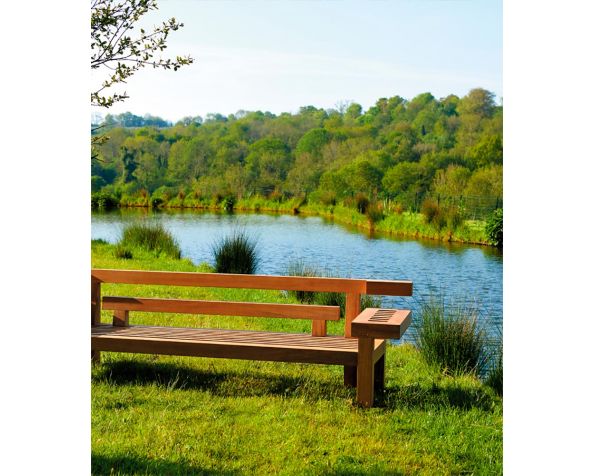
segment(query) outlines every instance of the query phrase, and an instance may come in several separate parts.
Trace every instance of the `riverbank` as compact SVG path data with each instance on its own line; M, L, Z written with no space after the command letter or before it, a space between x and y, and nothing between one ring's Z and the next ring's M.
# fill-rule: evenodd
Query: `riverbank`
M94 474L400 474L502 474L502 399L473 376L450 377L425 363L415 348L409 345L391 346L387 350L387 387L379 408L362 410L353 406L354 390L343 387L341 367L195 358L103 353L102 364L92 369L92 469ZM132 313L132 323L307 332L308 323L295 320L144 314ZM92 266L102 268L152 269L176 271L209 271L208 264L197 265L188 259L158 258L148 252L135 251L132 259L116 259L114 245L96 241L92 243ZM290 303L293 299L277 291L171 288L167 292L171 297L222 300L246 300ZM158 286L117 285L117 291L123 295L151 295L163 290ZM342 322L331 322L329 333L341 333ZM106 294L116 292L116 285L104 285ZM101 317L107 322L110 316L105 312Z
M177 209L190 209L214 211L267 212L320 216L368 232L376 232L394 236L426 239L444 242L451 242L491 246L485 231L485 220L461 220L454 225L447 225L440 228L428 222L423 214L403 211L392 205L376 208L374 213L360 213L357 209L338 204L330 205L314 202L305 203L300 198L282 201L256 197L241 200L196 198L178 196L165 200L153 200L149 197L133 197L123 196L119 202L120 207L129 207Z

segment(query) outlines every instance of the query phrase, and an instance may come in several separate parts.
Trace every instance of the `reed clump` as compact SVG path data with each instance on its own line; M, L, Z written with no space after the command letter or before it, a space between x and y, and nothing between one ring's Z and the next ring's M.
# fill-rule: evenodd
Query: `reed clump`
M256 274L260 259L257 247L257 241L249 236L244 230L234 230L231 235L221 238L213 244L212 249L215 262L215 271L219 273L252 274Z
M181 250L177 242L171 233L160 223L137 223L126 226L123 231L121 239L118 244L123 249L139 248L160 255L165 255L177 259L181 258Z
M421 303L420 319L417 325L416 341L423 357L428 363L438 365L446 374L457 375L467 373L479 375L484 373L488 365L487 340L485 332L481 327L478 320L478 311L475 307L466 305L447 307L443 299L432 298Z
M335 292L294 291L288 291L288 294L303 303L333 306L339 306L341 310L341 316L345 315L346 296L345 293ZM318 277L336 277L336 273L333 273L328 270L322 270L318 267L306 264L303 260L297 260L290 263L287 267L285 273L289 276ZM362 309L369 307L380 307L381 303L381 299L377 296L361 295L361 305Z

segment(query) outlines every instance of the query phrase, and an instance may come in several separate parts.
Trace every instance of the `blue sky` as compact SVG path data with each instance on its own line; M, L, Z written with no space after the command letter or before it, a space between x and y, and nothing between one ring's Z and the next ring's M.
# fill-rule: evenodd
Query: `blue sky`
M171 34L166 52L170 55L189 54L195 58L195 63L176 72L163 72L146 68L138 73L124 86L131 98L107 111L113 113L128 111L138 114L150 113L174 121L186 115L205 115L210 112L229 114L241 109L280 112L294 112L304 105L331 108L341 101L356 101L366 109L380 97L399 95L409 99L427 90L439 98L452 93L463 96L473 87L482 87L494 92L499 99L502 95L502 0L316 1L236 1L158 0L159 10L146 16L146 26L174 16L185 24L184 28Z

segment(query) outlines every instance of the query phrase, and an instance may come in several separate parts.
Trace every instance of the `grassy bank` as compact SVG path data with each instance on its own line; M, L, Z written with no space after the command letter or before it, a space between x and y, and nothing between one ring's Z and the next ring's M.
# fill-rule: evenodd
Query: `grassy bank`
M363 410L353 406L354 390L342 386L342 367L328 366L106 353L102 353L102 364L92 369L92 466L94 474L411 474L502 474L502 401L493 391L472 376L449 377L424 362L417 350L411 346L389 346L387 353L387 387L376 409ZM131 313L131 323L303 332L308 332L310 323L294 320ZM292 298L276 291L167 288L158 286L104 285L104 292L124 295L198 298L276 302L295 302ZM209 265L198 266L185 259L176 259L134 249L132 259L115 258L115 246L95 241L92 245L92 263L93 267L190 271L209 271ZM329 333L342 334L342 322L329 324ZM110 315L104 312L102 319L108 323Z
M488 238L485 231L485 221L479 220L463 220L455 228L447 227L438 228L431 223L427 223L423 214L411 212L388 210L373 219L353 208L342 205L325 205L321 203L311 201L307 203L297 198L283 201L267 199L258 196L245 199L235 200L216 198L197 198L189 196L161 199L153 204L150 197L131 197L123 196L118 204L123 207L148 207L153 205L169 209L182 208L202 210L211 210L260 211L309 215L320 216L367 231L375 231L391 235L435 240L442 241L489 245Z

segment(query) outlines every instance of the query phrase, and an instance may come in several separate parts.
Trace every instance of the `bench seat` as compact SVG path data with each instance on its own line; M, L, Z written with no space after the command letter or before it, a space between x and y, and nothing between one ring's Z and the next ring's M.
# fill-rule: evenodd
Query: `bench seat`
M358 361L358 340L341 336L314 337L308 334L300 334L235 330L173 327L142 326L138 325L125 327L102 324L91 328L93 350L102 351L158 354L271 361L330 364L356 366ZM385 354L385 339L374 339L373 363Z

